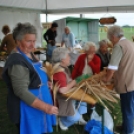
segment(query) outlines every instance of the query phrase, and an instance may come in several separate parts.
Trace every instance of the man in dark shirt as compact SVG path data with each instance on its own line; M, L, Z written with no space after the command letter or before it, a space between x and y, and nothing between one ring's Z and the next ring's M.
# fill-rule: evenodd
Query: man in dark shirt
M56 46L51 45L53 44L54 41L55 43L55 39L57 35L57 30L58 24L55 22L53 22L51 26L52 27L48 29L44 35L44 39L46 40L47 44L47 49L46 56L48 61L50 61L52 54L52 52L55 47Z

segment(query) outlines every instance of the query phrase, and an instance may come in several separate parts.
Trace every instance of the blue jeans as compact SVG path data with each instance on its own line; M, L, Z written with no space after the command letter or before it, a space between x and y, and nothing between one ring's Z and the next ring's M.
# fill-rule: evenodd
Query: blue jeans
M52 44L47 44L47 52L46 52L48 56L50 56L51 57L54 49L57 47L55 46L50 45Z
M122 94L120 94L121 109L122 113L123 123L124 134L130 134L134 133L134 125L133 127L134 121L134 91L130 92L129 92Z
M74 105L75 113L73 116L69 116L61 117L60 119L64 126L65 125L67 127L71 126L72 125L78 121L79 121L79 120L81 117L81 115L87 113L87 104L85 102L81 102L80 106L77 110L75 107L76 105L76 101L74 101Z

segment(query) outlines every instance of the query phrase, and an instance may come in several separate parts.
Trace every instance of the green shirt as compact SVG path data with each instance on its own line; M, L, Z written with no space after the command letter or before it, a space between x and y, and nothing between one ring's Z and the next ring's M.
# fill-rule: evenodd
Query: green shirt
M15 95L17 96L22 100L29 105L31 105L36 98L36 96L34 96L30 91L29 93L28 86L30 82L29 73L28 67L27 69L26 67L19 65L13 65L11 69L10 67L8 70L8 74L11 80L13 89Z

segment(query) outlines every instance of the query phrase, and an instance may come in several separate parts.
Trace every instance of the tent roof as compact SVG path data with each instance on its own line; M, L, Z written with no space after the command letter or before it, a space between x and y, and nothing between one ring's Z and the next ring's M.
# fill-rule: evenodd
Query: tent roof
M18 9L32 10L39 11L40 12L45 11L46 7L45 0L33 0L35 1L31 0L0 0L0 9L6 9L4 8L13 9L11 10L15 9L13 10Z
M93 1L89 0L33 0L0 0L0 9L5 8L22 9L33 10L45 13L53 13L51 14L58 13L81 13L105 12L133 12L134 10L134 0L102 0L104 1L97 0ZM47 7L47 12L46 10Z

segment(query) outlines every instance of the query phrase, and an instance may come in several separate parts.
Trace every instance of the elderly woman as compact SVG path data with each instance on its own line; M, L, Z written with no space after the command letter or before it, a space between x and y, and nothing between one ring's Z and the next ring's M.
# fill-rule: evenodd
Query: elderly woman
M133 42L130 41L125 38L124 35L123 31L121 27L116 25L111 27L108 30L107 35L109 39L113 44L114 47L113 50L111 57L110 63L109 63L106 76L103 79L104 82L106 82L110 80L113 76L114 74L114 81L115 89L120 95L121 109L122 113L123 125L123 134L134 134L134 125L133 127L134 120L134 70L133 72L134 66L133 58L134 56L134 46Z
M99 69L103 70L105 66L106 67L107 67L111 57L111 55L108 50L108 41L106 40L101 40L99 43L99 49L97 53L98 57L99 56L101 60L101 68Z
M65 32L62 36L62 40L61 45L62 47L65 42L66 49L67 47L69 51L70 49L70 52L73 48L75 44L75 39L74 35L71 31L69 27L66 26L64 30Z
M92 74L98 73L100 72L100 68L101 64L100 58L95 54L96 52L96 45L92 42L87 42L84 47L85 53L80 55L77 60L74 66L74 68L72 72L72 78L74 79L79 76L83 74L94 75Z
M68 67L70 64L70 58L68 54L68 52L66 48L56 48L53 52L52 59L53 63L60 63L60 67L64 69L64 72L59 72L54 74L53 78L55 83L58 82L58 83L60 87L58 91L58 97L57 97L59 108L59 113L60 119L59 124L61 129L63 130L67 130L69 126L70 126L79 121L79 123L85 125L83 124L87 124L86 123L82 117L82 114L86 113L86 107L84 105L80 105L80 106L77 111L75 105L75 100L69 99L67 102L66 99L68 99L60 95L60 93L65 93L71 89L78 81L79 83L79 78L77 78L74 80L71 79L71 75L68 69Z
M13 32L13 36L18 46L12 53L8 58L5 65L3 75L3 77L6 82L8 89L8 103L7 101L9 115L13 123L15 123L20 129L20 134L38 134L53 132L52 125L55 125L55 116L52 114L58 114L58 108L54 106L53 105L51 96L50 91L47 85L48 82L46 73L41 69L41 64L35 57L32 53L33 49L34 50L37 34L35 27L29 23L18 23L16 27L14 28Z

